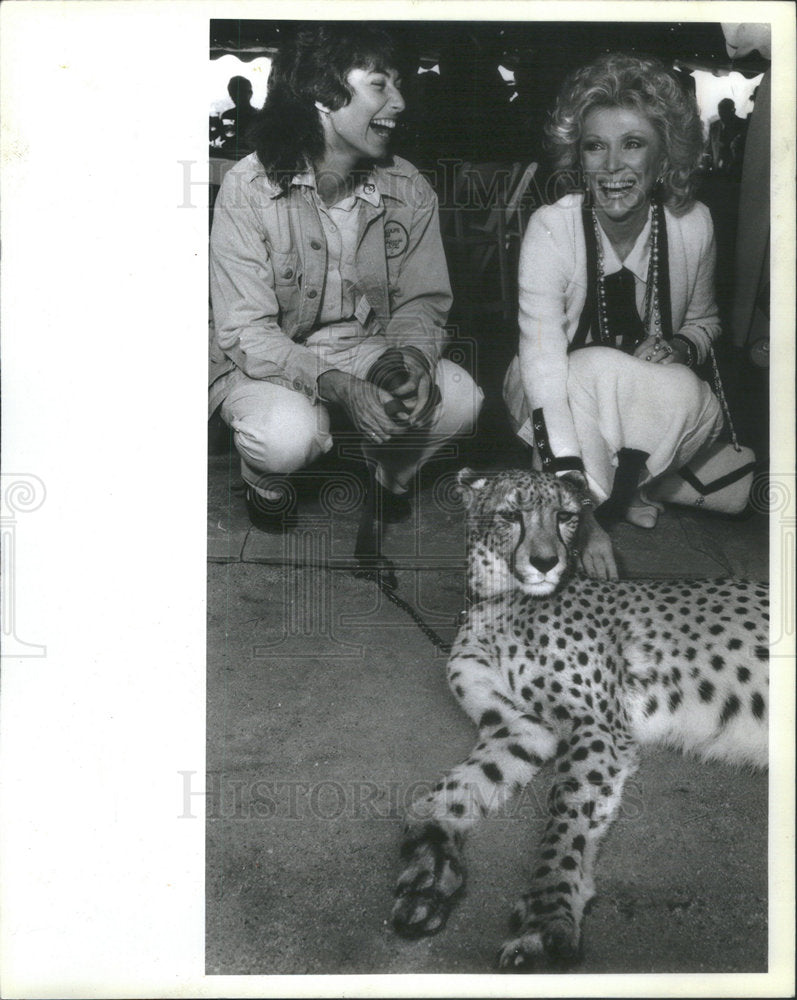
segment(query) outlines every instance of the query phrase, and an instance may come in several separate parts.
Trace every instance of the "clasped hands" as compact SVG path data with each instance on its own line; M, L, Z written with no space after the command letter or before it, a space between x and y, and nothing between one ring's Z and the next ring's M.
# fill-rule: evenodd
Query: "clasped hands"
M318 378L318 388L323 401L341 405L356 429L374 444L382 444L423 424L426 419L424 412L434 385L428 367L414 352L401 352L407 375L406 380L389 392L368 381L335 369L324 373ZM386 405L395 399L401 400L403 409L390 407L392 415L386 411Z
M682 364L688 364L688 354L686 346L677 341L668 341L659 336L649 336L634 349L634 356L648 362L665 365L677 363Z

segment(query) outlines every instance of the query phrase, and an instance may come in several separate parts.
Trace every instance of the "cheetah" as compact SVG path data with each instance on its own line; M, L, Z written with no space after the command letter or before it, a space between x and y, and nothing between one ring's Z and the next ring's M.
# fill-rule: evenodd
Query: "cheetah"
M767 765L768 588L762 583L733 580L602 581L575 576L576 547L584 501L576 479L526 471L509 471L481 477L465 469L457 476L468 515L468 588L474 600L456 637L447 667L449 685L458 702L478 727L478 742L469 756L409 808L401 851L404 866L398 880L392 922L398 933L412 938L439 932L465 883L463 841L476 820L499 809L549 761L554 761L555 777L548 804L547 822L532 870L531 883L512 913L513 935L498 949L498 967L511 971L565 967L579 959L582 917L593 890L593 870L599 843L617 812L626 780L635 772L640 745L658 742L715 759L762 768Z

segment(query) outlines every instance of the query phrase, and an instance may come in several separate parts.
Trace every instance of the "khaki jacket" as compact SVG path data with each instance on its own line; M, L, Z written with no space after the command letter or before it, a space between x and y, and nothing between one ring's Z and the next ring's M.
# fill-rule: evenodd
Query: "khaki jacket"
M327 246L313 188L298 176L285 194L269 182L256 155L251 153L226 174L215 204L210 246L210 281L213 318L210 359L210 412L223 400L236 370L251 378L272 380L316 399L318 367L315 357L302 343L317 327L327 267ZM434 365L440 356L446 335L444 327L452 299L439 225L437 199L429 183L407 162L396 157L392 166L374 168L370 177L380 196L378 206L362 200L355 262L358 279L356 289L357 315L372 333L383 333L390 346L415 346Z

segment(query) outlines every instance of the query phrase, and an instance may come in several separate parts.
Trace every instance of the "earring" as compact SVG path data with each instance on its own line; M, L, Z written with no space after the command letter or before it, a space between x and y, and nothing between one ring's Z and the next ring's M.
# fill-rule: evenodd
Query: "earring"
M331 113L331 109L325 106L319 101L315 101L314 103L317 110L322 113L327 114Z

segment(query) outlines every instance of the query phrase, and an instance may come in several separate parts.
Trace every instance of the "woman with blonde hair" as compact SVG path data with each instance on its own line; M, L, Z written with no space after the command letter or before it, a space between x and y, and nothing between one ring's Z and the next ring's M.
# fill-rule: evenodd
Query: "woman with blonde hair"
M584 188L538 210L531 218L522 246L519 277L519 352L507 374L503 392L516 433L535 448L535 463L544 470L578 476L588 488L596 512L586 511L582 551L582 568L599 577L617 576L611 542L602 526L620 515L639 527L654 527L659 509L641 488L690 460L700 448L716 439L722 427L722 411L710 388L691 370L704 361L720 329L714 290L715 243L709 210L694 197L704 138L695 100L658 60L612 53L575 72L565 83L546 130L558 170L582 174Z

